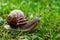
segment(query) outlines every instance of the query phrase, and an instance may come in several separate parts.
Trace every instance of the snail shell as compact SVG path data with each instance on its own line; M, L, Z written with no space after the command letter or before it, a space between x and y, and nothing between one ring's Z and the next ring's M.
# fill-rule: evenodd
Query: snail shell
M22 26L26 24L27 22L27 20L24 14L21 10L14 10L10 12L7 18L7 22L11 27L12 28L18 28L18 26Z

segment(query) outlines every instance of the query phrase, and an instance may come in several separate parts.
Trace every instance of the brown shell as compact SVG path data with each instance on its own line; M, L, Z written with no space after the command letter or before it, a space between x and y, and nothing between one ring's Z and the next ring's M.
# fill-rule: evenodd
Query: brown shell
M17 28L19 26L25 25L27 22L26 18L24 14L21 10L14 10L10 12L7 18L7 21L9 25L13 28Z

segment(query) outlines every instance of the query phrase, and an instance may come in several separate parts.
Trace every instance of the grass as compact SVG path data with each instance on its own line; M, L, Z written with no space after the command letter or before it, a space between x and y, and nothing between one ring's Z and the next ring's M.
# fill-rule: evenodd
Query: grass
M45 40L48 36L50 40L60 40L60 0L0 0L0 39L3 40L18 40L19 37L20 39L21 40L21 37L23 37L23 40ZM27 32L26 33L18 31L11 30L13 31L7 30L3 28L2 27L8 23L6 23L6 19L7 15L11 12L10 11L17 9L18 9L23 11L27 17L28 20L31 20L33 18L34 14L35 11L36 13L36 14L40 19L40 15L43 17L40 21L40 22L37 27L35 31L31 33ZM30 17L30 15L31 15L31 16Z

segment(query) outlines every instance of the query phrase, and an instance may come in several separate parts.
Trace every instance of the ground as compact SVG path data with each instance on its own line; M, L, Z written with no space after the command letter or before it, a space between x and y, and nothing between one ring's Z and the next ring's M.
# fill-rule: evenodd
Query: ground
M50 39L50 40L60 40L60 0L0 0L0 40L47 40L47 39ZM33 31L33 32L25 32L25 33L24 32L16 31L15 30L7 30L2 27L8 23L6 22L6 17L7 17L7 15L13 10L19 9L18 10L22 10L25 14L28 20L31 20L34 17L34 13L36 13L36 14L39 18L41 18L39 24L37 25L36 30ZM42 17L42 18L41 17Z

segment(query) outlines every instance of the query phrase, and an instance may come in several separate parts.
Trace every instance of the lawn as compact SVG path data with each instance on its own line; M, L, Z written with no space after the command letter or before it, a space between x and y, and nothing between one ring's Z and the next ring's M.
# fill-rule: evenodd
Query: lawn
M53 40L60 40L60 0L0 0L0 40L46 40L48 39ZM34 14L35 12L38 17L39 17L40 21L36 28L37 29L32 32L24 32L12 30L6 30L4 27L3 29L4 25L7 25L7 20L6 22L7 15L13 10L22 10L26 16L29 22L34 16ZM42 18L41 19L41 17L42 17Z

